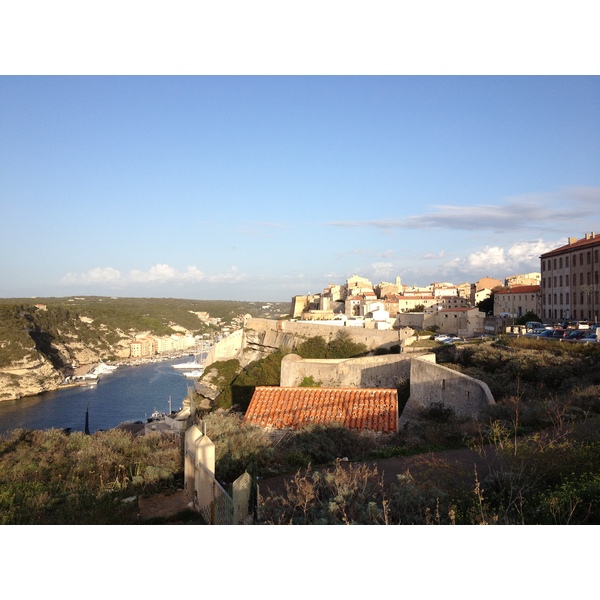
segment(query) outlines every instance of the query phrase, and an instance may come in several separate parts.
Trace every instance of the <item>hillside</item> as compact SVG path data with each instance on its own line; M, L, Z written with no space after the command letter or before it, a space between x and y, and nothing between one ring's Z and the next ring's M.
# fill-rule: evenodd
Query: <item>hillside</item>
M89 364L100 360L110 361L129 357L129 344L137 333L146 332L161 336L187 330L194 335L206 335L210 337L238 327L244 314L261 317L276 318L287 316L290 303L185 300L181 299L87 297L83 298L66 298L0 299L0 400L13 399L55 389L63 381L65 370L74 364Z

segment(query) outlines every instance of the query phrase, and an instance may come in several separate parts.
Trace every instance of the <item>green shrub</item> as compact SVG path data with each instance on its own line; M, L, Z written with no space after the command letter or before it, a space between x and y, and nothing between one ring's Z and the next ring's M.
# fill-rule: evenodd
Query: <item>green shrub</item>
M318 388L322 386L322 382L320 381L315 381L313 376L311 375L303 378L299 385L299 387L303 387Z
M134 438L129 434L120 430L112 430L87 436L81 433L66 434L60 430L37 431L27 430L16 430L0 439L0 522L4 524L119 524L136 522L136 509L134 505L120 503L123 497L174 488L182 471L182 459L179 440L171 437L151 436Z
M353 342L348 332L342 329L337 334L336 338L327 343L322 336L311 337L302 343L298 345L295 351L301 357L307 359L336 359L351 358L359 356L367 352L367 348L365 344Z

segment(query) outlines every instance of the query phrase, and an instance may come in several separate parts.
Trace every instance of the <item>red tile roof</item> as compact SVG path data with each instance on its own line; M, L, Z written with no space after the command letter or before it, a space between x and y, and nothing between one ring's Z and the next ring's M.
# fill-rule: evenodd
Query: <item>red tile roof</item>
M393 389L367 388L321 388L264 386L256 388L243 422L266 428L280 429L287 428L297 429L312 424L336 423L352 429L377 431L387 433L397 431L398 415L398 406L397 391Z
M559 254L572 251L572 250L577 249L577 250L584 247L597 245L600 241L600 234L592 233L589 238L587 237L583 238L540 255L542 259L555 254Z
M509 294L526 293L536 293L540 291L540 285L533 285L527 286L523 285L521 286L513 286L508 289L501 290L496 292L497 295Z

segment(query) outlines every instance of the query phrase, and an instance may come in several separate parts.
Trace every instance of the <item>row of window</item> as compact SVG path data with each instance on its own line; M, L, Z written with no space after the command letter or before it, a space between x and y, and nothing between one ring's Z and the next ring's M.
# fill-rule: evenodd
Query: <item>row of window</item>
M503 300L505 304L510 303L514 301L516 301L516 295L513 297L509 297L505 295L497 295L496 297L496 301L500 303L501 303ZM535 301L535 294L531 294L531 301ZM518 301L522 301L522 297L520 294L518 297ZM525 296L523 297L524 301L527 301L527 297Z
M544 288L557 287L563 287L563 275L544 278L542 280ZM585 279L588 285L592 285L592 273L587 271ZM599 275L598 271L594 271L594 284L599 284ZM565 285L567 288L570 284L570 277L568 273L564 278ZM579 285L584 285L584 273L579 273ZM574 273L572 281L573 285L577 285L577 277Z
M569 269L569 256L568 256L544 260L543 259L541 264L542 268L542 271L554 269L554 270L563 268L563 257L564 259L564 267ZM588 265L592 263L592 251L588 250L585 254L586 262ZM580 266L584 265L584 252L579 252L579 264ZM573 267L577 266L577 254L572 254L572 265ZM595 249L593 254L594 258L594 263L598 263L598 249Z
M548 305L557 304L563 304L563 295L561 292L560 294L554 293L553 295L549 293L547 296L547 301ZM591 304L592 294L588 293L589 294L579 293L579 304L583 305L586 304ZM594 302L596 306L598 306L599 296L599 292L595 290L594 297ZM569 304L570 296L568 292L564 295L564 304ZM574 304L577 304L577 294L573 294L573 298ZM584 301L587 295L587 302ZM551 302L553 298L554 302Z

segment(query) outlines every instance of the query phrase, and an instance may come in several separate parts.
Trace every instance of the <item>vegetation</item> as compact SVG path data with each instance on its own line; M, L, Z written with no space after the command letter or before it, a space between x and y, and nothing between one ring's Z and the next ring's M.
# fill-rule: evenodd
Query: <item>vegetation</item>
M487 382L497 402L482 421L460 418L444 405L431 405L417 425L390 436L356 431L337 426L316 425L274 436L255 426L242 425L243 412L255 385L278 385L282 353L276 352L241 369L237 360L214 363L204 371L222 391L216 405L229 408L204 415L207 433L216 444L216 470L219 481L230 484L245 471L256 472L262 480L287 473L283 491L261 496L261 516L264 523L332 524L336 523L473 524L600 524L600 348L594 345L564 343L524 338L500 337L500 341L434 348L439 363ZM6 524L35 523L130 523L136 520L135 503L127 499L181 485L181 450L178 442L156 436L136 439L119 430L88 435L19 430L0 440L0 521ZM305 357L327 358L360 355L365 349L341 336L329 343L315 337L297 346ZM408 470L392 482L386 482L376 460L427 452L417 469ZM447 461L430 452L462 447L471 449L480 459L476 468ZM409 379L398 384L400 411L409 397ZM24 313L10 308L8 318L18 321ZM307 378L304 385L320 384ZM26 341L15 336L13 344Z
M70 345L77 343L97 352L105 360L113 360L112 349L120 340L134 332L148 331L156 335L170 335L182 327L196 335L217 331L218 325L229 325L246 314L257 317L272 317L289 313L289 303L273 303L185 300L180 299L87 297L77 298L0 299L0 367L26 359L36 358L36 352L42 352L58 370L71 360L66 354ZM211 321L200 319L197 313L209 313ZM35 304L45 305L47 309L38 309Z
M456 347L443 347L438 350L438 362L487 383L497 403L490 416L501 421L503 425L510 427L517 411L519 434L531 433L555 425L560 416L573 420L600 413L600 347L591 345L532 339L504 337L500 343L469 344Z
M281 363L286 351L276 351L263 358L252 362L243 369L238 360L218 361L208 366L200 379L209 382L220 391L214 402L215 408L228 409L233 407L245 413L256 387L261 386L278 386L281 378ZM366 345L353 342L347 332L341 330L334 340L328 342L321 336L312 337L299 344L294 351L304 358L349 358L364 354L367 350ZM316 387L318 382L313 382Z
M363 355L367 352L367 347L363 344L354 342L348 333L342 329L332 341L328 342L321 336L312 337L301 343L295 348L294 352L305 359L336 359L351 358Z
M519 325L524 325L528 322L536 322L541 323L542 321L540 317L535 313L530 311L530 312L525 313L524 315L517 319L516 324Z
M137 522L136 504L130 501L132 497L167 490L173 490L181 486L182 458L179 440L171 437L152 436L133 438L129 433L116 429L87 436L81 433L66 434L60 430L36 431L19 429L0 439L0 524L128 524Z

